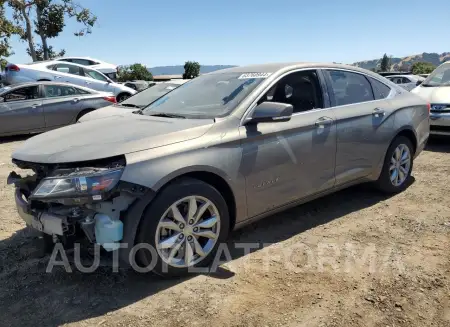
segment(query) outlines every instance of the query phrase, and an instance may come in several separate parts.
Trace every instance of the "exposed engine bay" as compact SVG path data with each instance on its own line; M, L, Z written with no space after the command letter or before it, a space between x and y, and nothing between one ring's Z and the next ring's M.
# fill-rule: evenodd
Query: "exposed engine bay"
M87 241L91 244L99 244L108 251L116 250L123 237L123 224L121 220L121 214L138 198L146 192L146 188L142 186L119 181L126 164L124 156L117 157L87 162L81 162L66 164L42 164L26 162L13 159L13 163L22 169L31 170L32 174L22 176L13 171L8 177L8 184L14 184L16 188L15 199L19 214L25 221L27 225L52 237L54 242L71 243L81 241Z

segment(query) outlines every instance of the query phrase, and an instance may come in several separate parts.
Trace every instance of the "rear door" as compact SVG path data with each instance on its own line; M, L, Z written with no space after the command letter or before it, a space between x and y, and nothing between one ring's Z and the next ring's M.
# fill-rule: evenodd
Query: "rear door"
M84 86L84 75L83 68L73 65L66 63L58 63L53 66L53 71L55 72L53 75L53 80L57 82L67 82L72 83L78 85Z
M47 129L51 129L60 126L66 125L75 122L76 117L81 109L81 101L87 95L80 94L75 87L67 85L52 84L43 85L44 93L43 105L46 127Z
M380 81L364 74L353 71L341 70L325 70L326 78L337 126L336 178L337 185L346 183L369 175L373 170L386 150L386 144L389 144L392 133L393 123L392 110L389 98L391 91L389 87Z
M3 95L3 102L0 102L0 134L20 133L21 132L35 131L45 128L45 122L42 105L42 98L40 89L38 85L34 86L31 86L16 88Z

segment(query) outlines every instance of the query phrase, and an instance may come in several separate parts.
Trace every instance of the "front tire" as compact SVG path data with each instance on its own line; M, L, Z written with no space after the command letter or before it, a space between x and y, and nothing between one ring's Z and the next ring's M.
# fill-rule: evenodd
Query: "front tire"
M214 260L219 244L225 241L228 235L230 222L227 204L219 191L209 184L193 178L184 178L165 187L145 211L138 231L137 244L142 243L149 245L152 250L142 249L135 254L140 267L153 267L152 271L159 275L166 277L182 276L187 274L190 268L197 267L206 267Z
M413 146L410 140L403 136L398 136L391 144L386 154L382 171L376 183L378 189L386 193L390 194L402 192L408 185L408 181L410 178L413 166L413 158L414 154L413 150Z

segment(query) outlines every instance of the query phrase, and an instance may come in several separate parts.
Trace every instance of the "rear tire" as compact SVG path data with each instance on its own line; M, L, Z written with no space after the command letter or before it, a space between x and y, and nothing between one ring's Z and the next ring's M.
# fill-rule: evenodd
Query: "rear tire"
M378 189L385 193L392 194L401 192L407 188L413 167L413 157L414 155L413 146L410 140L406 137L402 136L398 136L391 144L388 148L381 173L378 179L375 183Z
M131 96L130 94L126 93L120 93L118 96L117 94L116 101L119 103L125 100Z
M219 245L228 238L230 220L227 204L219 191L209 184L193 178L184 178L165 187L145 211L138 230L136 244L144 243L151 246L152 250L139 250L136 254L136 260L140 267L151 267L153 272L164 277L171 277L187 275L191 267L208 267L214 259ZM177 220L174 206L180 214ZM166 244L168 246L162 249L162 244Z

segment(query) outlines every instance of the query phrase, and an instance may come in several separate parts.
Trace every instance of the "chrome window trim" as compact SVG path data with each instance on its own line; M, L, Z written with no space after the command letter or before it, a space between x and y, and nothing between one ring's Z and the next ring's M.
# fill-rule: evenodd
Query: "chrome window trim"
M315 71L322 70L333 70L344 71L348 72L362 75L367 78L371 78L381 83L390 89L390 91L387 97L382 99L375 99L371 101L361 102L338 106L331 106L327 108L319 108L297 113L292 114L292 117L302 114L308 113L314 111L314 112L344 107L355 105L363 103L374 103L388 99L392 98L396 94L396 90L391 87L377 77L375 77L360 71L349 69L318 66L320 67L308 67L295 69L284 73L281 75L264 89L256 99L249 105L241 119L240 126L245 125L248 117L252 112L256 106L257 103L267 91L277 83L284 77L290 74L302 71L315 70ZM368 81L373 89L372 85L369 79Z

